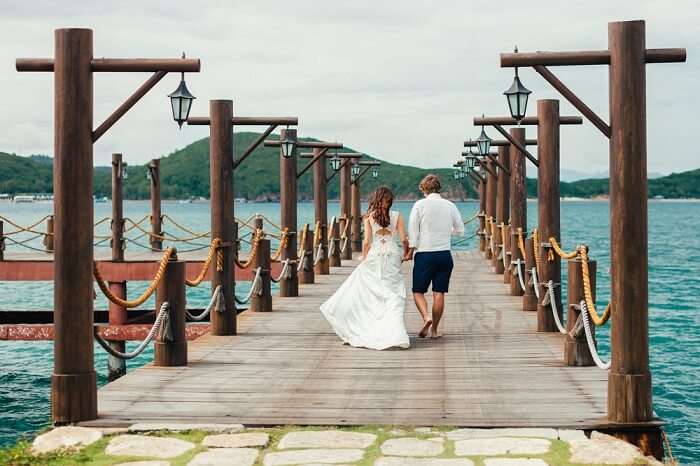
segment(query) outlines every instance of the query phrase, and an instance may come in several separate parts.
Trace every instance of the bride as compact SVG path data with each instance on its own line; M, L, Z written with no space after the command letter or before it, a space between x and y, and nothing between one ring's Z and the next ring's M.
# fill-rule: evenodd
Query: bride
M344 342L353 346L381 350L393 347L409 348L409 341L404 322L406 294L403 277L400 270L402 259L408 247L403 218L399 212L390 210L393 203L393 194L388 187L379 187L372 196L364 223L364 236L361 262L341 286L320 308L322 312L337 334ZM403 252L398 248L397 237L403 245Z

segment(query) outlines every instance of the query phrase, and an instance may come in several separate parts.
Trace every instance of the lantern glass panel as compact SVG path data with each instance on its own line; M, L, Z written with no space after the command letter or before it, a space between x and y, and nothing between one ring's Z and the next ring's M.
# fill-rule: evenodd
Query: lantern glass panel
M179 125L181 127L188 117L190 112L192 102L195 98L188 90L183 76L178 87L175 91L168 95L171 101L171 105L173 114L173 118Z
M360 171L360 166L358 165L353 165L351 169L351 172L354 177L356 177L359 175Z
M282 154L284 158L289 158L292 156L294 148L295 145L294 140L291 139L286 137L281 143Z
M338 171L340 167L341 162L340 158L336 156L331 159L331 167L334 171Z
M377 178L378 178L379 173L379 169L377 168L373 168L372 171L372 177L376 179Z
M477 147L479 154L483 156L490 152L491 140L485 132L484 128L482 126L482 130L480 135L476 142L477 142Z

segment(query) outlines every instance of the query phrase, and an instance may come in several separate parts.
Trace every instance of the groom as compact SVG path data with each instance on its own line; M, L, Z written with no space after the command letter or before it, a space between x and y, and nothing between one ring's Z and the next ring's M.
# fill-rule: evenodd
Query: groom
M414 260L412 291L415 303L423 320L423 326L419 334L419 338L425 338L430 330L432 338L439 338L441 334L438 329L443 312L445 295L448 291L453 264L451 253L451 235L463 235L464 229L461 214L453 203L440 195L441 185L438 175L428 174L420 183L419 188L425 197L414 204L410 214L408 231L409 249L403 260ZM432 318L428 312L428 305L425 295L431 283L433 295Z

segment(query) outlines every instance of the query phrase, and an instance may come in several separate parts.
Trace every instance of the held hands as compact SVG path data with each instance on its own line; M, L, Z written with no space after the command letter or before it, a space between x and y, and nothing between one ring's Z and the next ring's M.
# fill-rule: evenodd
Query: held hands
M402 258L402 262L411 261L413 258L414 253L415 249L413 248L409 248L405 247L404 250L404 254Z

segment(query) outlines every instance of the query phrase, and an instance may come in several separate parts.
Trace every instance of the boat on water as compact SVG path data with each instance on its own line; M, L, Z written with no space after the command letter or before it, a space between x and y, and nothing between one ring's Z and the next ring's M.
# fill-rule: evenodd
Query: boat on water
M13 201L15 203L34 203L35 201L35 196L31 195L18 195L14 196Z
M106 203L108 202L108 198L106 197L97 197L93 196L94 202L97 203Z
M235 203L245 204L249 201L245 198L236 198L234 199Z

